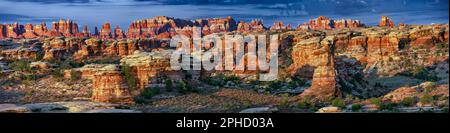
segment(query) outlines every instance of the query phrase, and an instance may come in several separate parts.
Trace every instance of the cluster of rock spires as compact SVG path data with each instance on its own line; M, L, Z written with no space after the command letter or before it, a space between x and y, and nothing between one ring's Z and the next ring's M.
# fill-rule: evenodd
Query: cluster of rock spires
M47 28L46 23L36 24L37 25L29 24L22 25L17 23L11 24L0 24L0 38L27 38L27 39L39 37L56 37L60 36L71 37L90 37L102 39L142 38L147 38L151 37L163 39L168 38L176 34L183 34L189 37L194 27L202 27L202 35L206 35L214 33L238 31L239 32L246 32L257 31L261 32L267 30L288 30L292 29L291 24L284 25L284 22L276 22L269 28L267 28L263 25L262 20L252 20L249 24L242 21L238 22L231 17L223 18L217 18L199 19L192 21L162 16L158 16L153 18L133 21L128 28L127 33L118 26L116 26L113 30L110 23L103 24L100 30L95 26L93 33L89 32L87 24L83 26L83 29L80 33L78 25L76 22L69 20L61 20L58 22L53 22L49 31ZM297 26L297 29L308 29L325 30L348 28L355 28L365 26L359 20L334 20L321 16L318 18ZM382 21L380 25L392 26L394 24L388 18L383 16Z
M379 94L375 89L368 86L360 77L364 75L387 73L392 75L401 72L384 69L389 63L382 62L402 61L413 57L407 52L403 52L404 44L408 43L413 48L433 48L437 43L448 42L449 30L448 25L431 25L425 26L403 25L395 26L391 19L383 16L378 27L366 27L360 22L356 20L333 20L322 16L299 26L294 31L290 24L286 25L282 22L276 22L269 29L264 26L261 20L254 20L249 23L237 22L231 17L224 18L202 19L191 21L161 16L149 19L134 21L129 27L126 33L118 26L111 31L111 24L105 23L99 31L96 27L94 33L90 33L85 25L82 32L78 32L78 25L74 22L67 20L52 23L52 27L48 31L45 23L35 25L29 24L24 25L14 24L0 25L0 38L29 38L26 42L30 47L19 47L2 50L0 54L6 57L17 59L36 59L41 53L46 61L70 59L79 60L97 57L116 57L120 58L120 64L93 64L67 71L64 75L69 78L73 71L80 72L83 78L93 80L93 101L112 102L118 99L123 102L131 102L130 98L133 93L128 90L119 68L126 66L131 68L133 74L138 80L137 85L140 90L151 85L161 85L165 77L174 80L181 80L185 73L171 70L169 60L171 50L167 50L167 44L166 40L177 34L182 34L190 37L194 27L202 27L201 31L203 36L215 33L242 32L249 34L253 32L264 32L272 30L285 30L280 40L294 45L290 48L280 46L283 51L292 58L293 62L286 70L290 77L299 77L312 80L311 87L303 92L299 97L310 97L321 100L342 96L345 91L359 97L368 97ZM420 58L413 60L415 64L429 66L448 59L448 55L437 57L424 53L418 53ZM211 73L190 73L192 77L206 76ZM362 64L367 64L364 68Z

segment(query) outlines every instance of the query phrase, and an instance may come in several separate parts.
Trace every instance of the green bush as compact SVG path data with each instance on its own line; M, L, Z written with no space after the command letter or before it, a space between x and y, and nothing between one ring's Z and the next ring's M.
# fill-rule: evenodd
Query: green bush
M81 79L81 73L77 71L73 70L71 70L70 75L71 80L74 81Z
M424 95L420 98L420 102L425 104L429 104L434 102L434 97L427 93L423 94Z
M70 60L68 60L64 61L62 64L61 62L61 67L59 68L64 69L78 68L83 66L85 64L82 62Z
M158 87L151 87L153 88L149 88L143 89L145 90L141 92L141 96L147 99L149 99L153 97L155 95L159 94L160 92L160 88Z
M357 111L361 109L362 107L362 105L360 104L352 104L351 109L353 111Z
M289 107L289 95L287 94L283 94L282 97L282 99L280 103L280 107L287 108L285 107Z
M293 88L301 86L303 86L307 83L306 82L298 78L293 78L291 82L289 82L289 87Z
M38 79L36 78L38 77L34 74L25 74L24 77L24 79L30 81Z
M146 103L145 99L142 97L141 97L137 96L139 97L134 97L133 99L135 103L139 104L143 104Z
M273 80L275 81L270 81L269 84L269 88L273 90L277 90L281 88L283 86L281 81L277 80Z
M55 78L61 78L65 75L62 73L62 70L58 68L54 69L53 69L51 73L51 75Z
M225 81L226 84L229 80L230 81L234 83L238 83L240 81L239 77L232 75L230 76L226 76L222 79Z
M371 98L370 101L371 103L377 105L377 106L381 106L382 102L381 98Z
M416 67L411 71L411 75L415 78L427 81L436 81L440 79L435 75L431 73L426 69L423 67Z
M30 64L29 61L25 60L17 60L17 61L10 63L9 66L12 70L17 71L31 72L32 70L29 64Z
M167 92L171 92L173 87L173 83L172 80L168 79L166 80L165 81L165 88Z
M310 100L304 99L302 100L299 102L298 101L297 107L301 109L309 109L313 107L315 105L309 101Z
M137 79L132 73L132 68L126 65L125 65L121 67L121 71L124 76L125 81L128 86L130 90L136 90L137 88Z
M218 78L216 77L204 77L200 79L201 81L209 85L214 86L223 86L225 85L225 81L221 78L216 79Z
M384 110L393 110L394 106L396 106L396 104L391 102L384 102L386 103L382 103L380 107L379 105L379 109Z
M403 99L400 103L401 105L409 107L410 106L412 106L416 104L417 100L413 97L407 97Z
M250 108L252 106L252 102L248 100L244 100L246 101L243 101L243 106L246 108Z
M332 106L338 107L342 108L345 107L345 101L343 99L339 98L334 98L336 99L332 100Z
M181 93L185 93L189 91L189 89L187 85L184 80L179 81L177 83L177 87Z

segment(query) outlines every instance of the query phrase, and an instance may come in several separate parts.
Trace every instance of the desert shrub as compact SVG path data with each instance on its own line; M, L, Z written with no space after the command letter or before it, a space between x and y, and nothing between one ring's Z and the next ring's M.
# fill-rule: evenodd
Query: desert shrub
M344 101L345 100L346 101L350 101L348 102L353 101L354 97L352 94L346 94L345 97Z
M70 78L73 82L74 81L81 79L81 73L77 71L73 70L71 70L70 74Z
M440 79L435 75L429 72L426 68L422 67L416 67L411 71L411 75L415 78L427 81L436 81Z
M309 101L311 100L306 99L302 99L304 100L299 101L297 105L298 108L303 109L310 109L314 107L314 104Z
M338 107L342 108L345 107L345 101L343 99L339 98L336 98L331 101L332 106Z
M214 86L224 86L226 82L223 82L225 81L221 79L223 78L211 77L204 77L199 80L209 85Z
M133 99L135 103L139 104L143 104L146 103L145 99L142 97L141 97L137 96L139 97L134 97Z
M272 90L277 90L281 88L283 86L282 82L278 80L273 80L275 81L269 81L268 85L269 83L269 88L274 89Z
M417 100L413 97L407 97L403 99L400 103L401 105L406 106L412 106L416 104Z
M371 102L371 103L376 105L379 106L383 103L382 102L381 98L372 98L368 100Z
M12 70L17 71L31 72L32 70L30 66L28 65L30 64L29 61L25 60L17 60L17 61L10 63L9 66Z
M84 66L82 65L86 65L82 62L71 60L67 60L63 62L62 62L60 67L61 69L65 69L78 68Z
M177 88L178 88L180 93L185 93L189 91L189 88L187 84L184 80L181 80L177 82Z
M280 107L287 108L285 107L289 107L289 94L283 94L282 97L282 99L280 103Z
M226 76L222 79L225 81L226 84L229 80L230 81L234 83L238 83L240 81L239 77L235 76L236 75L232 75L230 76Z
M351 109L353 111L357 111L361 109L362 107L362 105L360 104L352 104Z
M259 85L260 83L260 81L258 80L254 80L250 81L250 84L255 85Z
M51 75L55 78L61 78L65 75L61 72L63 71L59 68L56 68L52 70Z
M422 103L427 104L433 103L434 101L434 97L427 93L423 94L423 95L420 99L419 101Z
M439 43L435 45L437 46L436 47L439 49L448 49L448 44L446 43Z
M248 100L244 100L246 101L243 101L243 106L246 108L248 108L252 106L252 102Z
M124 79L130 90L136 90L137 88L137 79L132 73L132 68L126 65L125 65L121 67L121 71L124 76Z
M34 80L38 79L36 78L38 77L34 74L25 74L23 77L24 79L29 81Z
M165 88L167 92L171 92L173 87L173 83L172 80L168 79L166 80L165 81Z
M379 109L384 110L392 110L395 108L393 107L397 105L396 104L391 102L385 102L380 105L382 106L379 106Z
M294 88L299 86L303 86L307 83L306 82L299 78L293 78L291 82L289 82L289 87Z
M159 94L160 92L160 88L158 87L151 87L153 88L149 88L143 89L145 90L141 92L141 96L147 99L149 99L153 97L155 95Z

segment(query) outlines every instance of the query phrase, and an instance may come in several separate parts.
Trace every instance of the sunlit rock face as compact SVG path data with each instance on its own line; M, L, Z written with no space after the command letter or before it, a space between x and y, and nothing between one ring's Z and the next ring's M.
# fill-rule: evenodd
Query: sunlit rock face
M160 38L164 37L168 37L173 30L177 28L182 28L188 26L192 26L192 22L190 21L163 16L158 16L153 18L140 20L133 21L129 28L128 28L126 36L130 38L146 38L155 36L161 34L165 34L167 35Z
M272 27L270 27L270 30L291 30L292 28L291 24L289 24L285 26L283 22L279 21L276 22L275 21Z
M363 27L364 25L359 20L343 19L339 20L335 20L328 18L324 16L319 16L317 19L311 20L309 22L301 24L297 26L297 30L326 30L337 29L350 28L354 28Z
M240 21L237 25L237 29L235 30L242 32L248 32L252 31L263 32L265 29L264 25L262 21L263 20L255 20L257 19L253 20L249 23L245 23L244 21Z
M116 26L116 28L114 30L114 38L117 39L121 39L125 38L125 35L122 29L118 26Z
M25 27L25 33L23 33L23 37L26 38L36 38L37 36L38 35L33 32L33 25L31 24L26 24Z
M395 25L393 21L386 16L382 16L380 21L379 24L380 27L391 27L391 28L395 27Z
M62 19L57 22L52 22L52 26L50 30L47 32L45 32L46 36L54 37L61 36L71 37L72 36L76 36L77 33L78 35L78 24L70 20L62 20ZM39 31L44 31L46 30L45 25L39 25L43 28L36 28L38 29L42 29Z
M311 69L313 70L312 75L312 83L311 87L304 91L300 96L302 97L306 97L322 101L341 95L339 88L337 74L335 67L334 46L335 37L328 37L324 39L319 37L315 37L310 39L299 42L294 49L302 50L297 54L293 54L298 57L293 61L298 62L306 62L299 64L304 64L298 69L301 69L309 66L309 73L307 69L306 75L310 75ZM297 53L297 50L293 50L293 52Z
M131 72L137 77L138 81L138 88L143 89L146 87L156 84L162 84L162 77L170 77L174 80L178 80L182 79L183 74L179 71L173 71L170 66L170 56L173 51L169 50L161 50L163 51L144 52L138 51L134 51L134 53L122 58L120 62L122 67L126 66L131 68Z
M132 103L132 99L129 91L127 86L124 81L122 76L118 68L118 65L114 65L110 64L112 65L105 65L98 70L98 71L94 73L93 78L93 91L91 99L94 101L100 102L121 103Z
M111 39L112 37L111 32L111 28L110 23L105 23L102 27L100 33L100 38L103 39Z
M208 35L214 33L226 32L235 31L237 28L237 24L235 20L230 16L226 17L228 18L217 18L199 19L195 20L195 22L194 26L197 26L202 27L202 35Z

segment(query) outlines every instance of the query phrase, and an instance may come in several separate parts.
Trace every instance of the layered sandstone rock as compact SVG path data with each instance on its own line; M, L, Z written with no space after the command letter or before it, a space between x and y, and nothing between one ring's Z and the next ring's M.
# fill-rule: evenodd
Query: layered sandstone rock
M226 18L217 18L201 19L195 20L195 24L193 25L203 27L202 30L202 34L204 35L208 35L214 33L226 32L233 31L237 29L237 24L235 20L230 16Z
M128 28L126 36L129 38L147 38L152 37L156 35L158 35L162 33L166 33L167 34L172 29L174 29L178 27L184 27L190 25L192 26L192 22L185 20L177 19L169 17L163 16L159 16L152 18L148 19L133 21L129 28Z
M79 60L87 58L91 55L92 52L89 50L89 46L86 45L82 45L81 48L82 49L80 49L73 54L72 56L74 60Z
M76 23L72 21L67 19L67 20L60 19L58 22L52 22L52 26L50 30L45 34L48 36L54 37L59 36L64 36L68 37L75 36L78 32L78 27L77 23Z
M121 66L126 66L131 68L133 73L134 73L138 80L138 86L141 90L151 84L162 84L162 80L161 77L173 77L174 80L179 80L184 75L180 72L171 70L170 65L170 56L173 50L165 50L161 51L147 52L136 51L132 54L125 57L121 59Z
M44 48L44 51L45 53L43 57L43 60L51 61L52 60L58 60L62 59L64 55L66 50L65 49L57 48Z
M326 30L337 29L350 28L354 28L363 27L364 25L359 20L343 19L339 20L335 20L328 18L324 16L319 16L317 19L311 20L307 23L302 24L297 26L297 30L310 30L308 29L315 30Z
M95 72L93 82L93 87L92 100L98 102L120 103L132 103L132 99L127 86L125 84L121 74L118 70L111 70L107 71Z
M395 27L395 25L393 21L386 16L381 16L381 21L380 19L379 26L382 27L391 27L391 28Z
M121 39L125 38L125 35L122 29L118 26L116 26L116 28L114 30L114 38L117 39Z
M89 51L93 54L97 55L101 53L104 48L104 46L101 40L95 39L96 38L91 38L86 40L85 39L85 44L86 44Z
M127 40L120 40L117 45L117 48L119 57L124 57L128 55L128 45L126 41Z
M253 20L249 23L246 23L242 21L240 21L237 25L237 29L235 30L242 32L252 31L256 31L261 32L265 30L265 28L263 24L262 20Z
M23 31L22 29L23 25L19 25L18 23L13 23L15 24L7 24L6 27L5 31L6 35L6 37L13 38L19 38L22 31Z
M315 100L324 101L337 96L341 95L340 93L336 69L335 69L334 46L333 42L335 41L335 37L328 37L322 40L319 36L311 39L305 40L296 45L295 49L300 48L300 49L305 48L311 50L310 53L306 53L300 52L299 56L305 58L315 58L311 61L305 60L299 60L296 62L300 62L309 61L304 66L309 66L314 67L311 87L305 90L300 96L306 98L310 98Z
M1 49L0 54L4 56L5 57L13 59L36 59L38 57L40 49L36 47L18 47L18 48L2 50Z
M98 102L121 103L132 103L133 101L128 88L123 78L118 65L116 64L87 64L80 68L71 69L64 71L64 78L71 78L72 74L79 73L82 79L88 79L93 81L92 92L92 98L91 96L92 101Z
M110 23L105 23L102 27L100 33L100 38L103 39L111 39L112 37L111 32L111 28Z
M0 24L0 39L3 38L7 37L6 36L6 26L2 24Z
M337 20L333 23L335 23L334 26L336 29L351 28L355 28L362 27L365 25L363 24L358 20L346 19L339 19L341 20Z
M270 30L291 30L292 28L291 24L289 24L285 26L283 22L279 21L276 22L275 21L272 27L270 27Z
M44 36L48 30L47 29L46 23L42 23L40 24L36 24L33 28L33 30L35 33L36 34L39 36Z
M37 33L36 35L33 31L33 25L31 24L26 24L25 27L25 33L23 33L23 37L26 38L33 38L37 37Z

